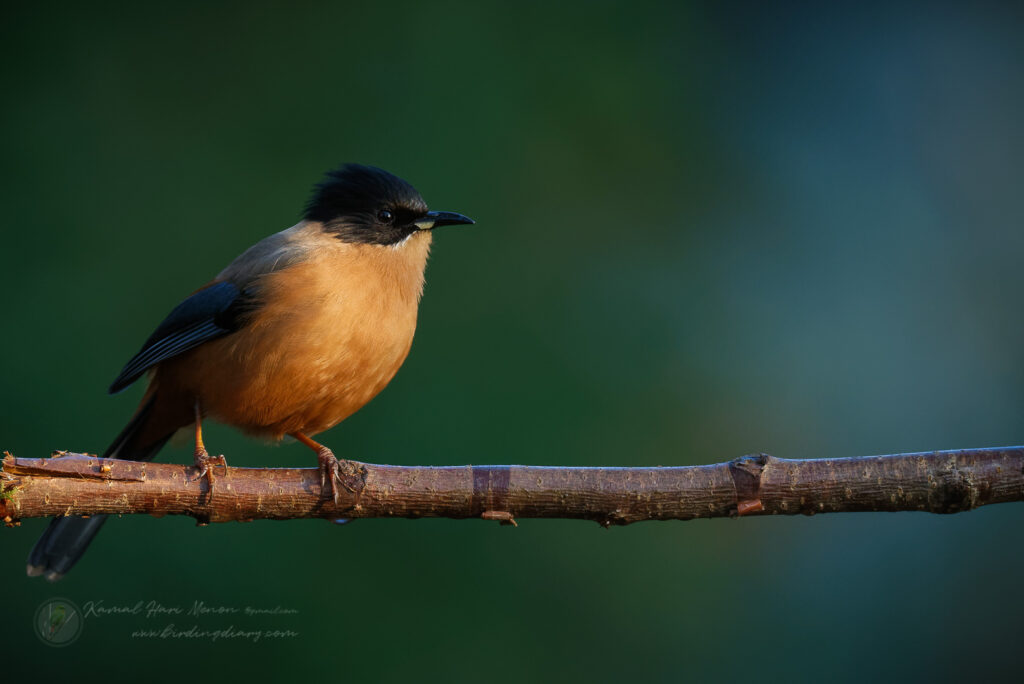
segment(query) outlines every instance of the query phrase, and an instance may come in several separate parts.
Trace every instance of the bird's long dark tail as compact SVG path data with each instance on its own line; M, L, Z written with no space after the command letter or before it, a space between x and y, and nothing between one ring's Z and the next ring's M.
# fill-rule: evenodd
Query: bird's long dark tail
M44 575L50 581L57 581L79 560L108 517L107 515L95 515L88 518L74 517L58 517L53 519L30 553L26 572L30 576ZM139 444L137 439L152 414L155 401L155 393L143 403L131 420L104 453L103 457L145 461L152 460L173 434L173 432L147 444Z

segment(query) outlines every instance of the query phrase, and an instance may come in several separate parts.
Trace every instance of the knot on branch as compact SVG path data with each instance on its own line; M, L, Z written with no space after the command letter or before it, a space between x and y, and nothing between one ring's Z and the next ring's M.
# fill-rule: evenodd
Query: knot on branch
M937 471L937 481L932 483L936 490L935 502L935 512L942 513L955 513L973 509L979 507L980 487L975 484L975 475L973 469L969 467L962 467L953 457Z
M358 501L361 494L366 485L366 480L368 472L364 464L358 462L345 459L338 460L339 470L339 478L341 483L347 490L355 495L355 505Z
M729 462L729 472L732 477L736 493L736 515L739 516L762 511L763 507L760 497L761 482L763 473L774 458L766 453L759 453L744 456Z
M633 522L627 514L618 508L608 513L597 520L598 524L602 526L603 528L608 529L613 525L625 526Z

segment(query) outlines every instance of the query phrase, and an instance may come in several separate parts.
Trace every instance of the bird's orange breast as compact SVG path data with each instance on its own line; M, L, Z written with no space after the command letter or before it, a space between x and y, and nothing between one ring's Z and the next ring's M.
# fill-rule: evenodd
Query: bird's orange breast
M316 434L332 427L362 407L384 388L405 360L413 340L430 234L416 234L399 247L342 243L334 240L305 260L255 280L261 306L240 331L210 342L158 367L156 379L162 393L197 397L205 414L249 432L275 438L294 432Z

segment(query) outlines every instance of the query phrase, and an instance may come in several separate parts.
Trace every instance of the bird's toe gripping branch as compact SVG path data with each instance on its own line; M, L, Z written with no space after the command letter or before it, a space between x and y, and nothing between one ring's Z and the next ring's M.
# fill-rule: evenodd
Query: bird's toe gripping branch
M338 505L339 497L338 483L351 493L358 495L365 483L366 471L361 465L349 460L339 460L327 446L320 446L317 450L317 454L320 471L320 480L322 496L329 492L334 504Z
M197 479L207 478L207 501L211 501L213 496L214 476L213 466L219 465L223 467L226 475L228 467L224 455L219 455L215 457L210 456L204 445L202 433L202 415L200 403L197 399L194 405L195 427L195 438L194 465L199 470Z
M206 478L208 487L208 497L212 499L215 478L214 475L214 467L218 465L223 467L226 475L228 466L224 455L211 456L204 447L198 446L194 453L194 464L198 471L197 479Z

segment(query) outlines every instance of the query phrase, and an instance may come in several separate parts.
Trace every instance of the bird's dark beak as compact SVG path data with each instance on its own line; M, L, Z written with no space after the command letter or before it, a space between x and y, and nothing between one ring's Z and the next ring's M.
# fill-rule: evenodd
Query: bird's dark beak
M432 211L413 222L417 229L422 230L431 230L437 227L449 225L468 224L473 224L476 222L463 215L454 212L436 211Z

